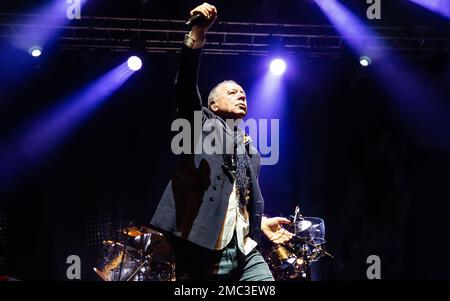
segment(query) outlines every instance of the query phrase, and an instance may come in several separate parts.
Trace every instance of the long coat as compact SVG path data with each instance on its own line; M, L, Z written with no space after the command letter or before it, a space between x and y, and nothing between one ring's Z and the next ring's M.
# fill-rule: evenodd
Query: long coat
M234 179L228 168L228 155L216 154L208 154L204 152L200 154L183 154L182 163L176 171L167 186L151 221L152 225L166 234L173 235L186 239L196 244L209 249L214 249L224 220L233 186ZM202 49L189 49L183 45L179 67L175 82L178 117L191 121L193 137L204 137L212 135L217 138L229 135L231 130L224 120L219 117L207 108L203 107L197 84L198 70ZM261 231L261 220L264 207L264 203L258 182L258 178L260 167L260 156L250 141L245 144L250 160L250 168L249 172L250 184L250 196L247 209L249 213L250 229L249 237L259 243ZM201 130L196 132L193 125L194 121L194 115L200 116L202 125ZM206 130L205 124L211 126L210 131Z

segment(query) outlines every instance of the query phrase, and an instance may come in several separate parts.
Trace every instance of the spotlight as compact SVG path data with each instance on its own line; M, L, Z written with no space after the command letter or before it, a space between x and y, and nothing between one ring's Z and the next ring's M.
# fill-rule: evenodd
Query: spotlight
M133 71L137 71L141 69L142 65L142 61L139 57L135 56L131 56L128 60L127 65L128 63L128 68Z
M42 48L39 46L33 46L29 48L29 54L33 56L34 57L39 57L42 53Z
M284 73L286 69L286 64L284 61L284 60L277 58L279 59L275 59L271 62L270 67L271 72L277 75L280 75Z
M369 67L367 66L371 65L372 62L370 57L366 56L361 56L360 59L360 64L365 67Z

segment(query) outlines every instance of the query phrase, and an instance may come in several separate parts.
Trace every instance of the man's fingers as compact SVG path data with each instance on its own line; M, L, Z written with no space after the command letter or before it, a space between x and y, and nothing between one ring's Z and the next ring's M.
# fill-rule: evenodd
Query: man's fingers
M207 3L205 3L201 5L192 10L190 13L191 16L196 14L199 13L200 13L205 17L209 19L212 17L215 17L217 13L217 9L214 6Z
M284 230L285 235L289 236L293 236L294 235L290 232L286 230Z
M283 233L283 237L285 237L289 239L291 239L293 236L293 234L286 230L284 230Z
M210 5L209 4L207 8L210 14L213 15L217 14L217 10L214 6Z
M287 242L291 239L284 237L283 238L279 238L279 239L272 241L277 244L282 244Z
M274 240L277 241L281 241L283 237L283 233L281 232L277 232L273 237Z
M276 241L284 240L288 240L292 238L289 234L290 234L289 232L283 229L284 230L278 231L272 235L271 240L275 242Z
M196 8L198 8L202 10L202 11L206 13L205 17L207 17L209 19L215 17L217 14L217 10L214 6L207 3L205 3L200 6Z
M208 10L204 7L201 7L200 9L202 13L205 17L209 19L209 14Z
M215 6L205 2L206 3L204 3L200 6L204 6L208 8L208 9L215 10L216 12L216 7Z
M194 12L198 12L198 10L199 9L195 8L194 9L190 11L190 15L192 16L196 13Z
M209 18L209 14L206 8L205 8L201 6L197 7L190 12L190 13L191 16L195 15L199 13L203 15L204 17Z
M190 15L192 16L198 13L204 14L198 9L200 8L194 8L196 9L191 10Z
M271 239L270 240L275 243L284 243L292 239L293 235L293 234L284 229L282 231L278 231L272 235Z
M284 243L288 242L291 238L287 236L283 236L283 237L276 239L277 240L273 242L277 243Z
M295 236L294 235L294 234L290 232L285 229L284 230L286 234L287 235L291 237Z
M277 221L281 224L290 224L291 222L290 220L285 218L280 217L276 219L278 220Z

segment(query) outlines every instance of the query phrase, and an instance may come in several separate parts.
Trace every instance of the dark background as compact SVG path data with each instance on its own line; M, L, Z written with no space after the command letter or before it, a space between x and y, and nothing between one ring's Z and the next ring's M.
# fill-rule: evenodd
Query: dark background
M391 106L394 95L382 87L370 68L361 71L355 56L347 49L340 59L293 57L288 67L291 71L285 78L286 94L281 121L280 160L277 165L263 167L260 182L268 214L288 216L299 204L305 215L322 217L326 221L328 249L336 258L320 260L314 267L314 280L366 280L366 258L373 254L381 257L383 279L450 280L450 238L448 232L450 224L450 155L448 150L416 138L414 131L400 122L401 116ZM87 224L102 217L108 222L131 221L143 225L147 225L178 160L170 151L170 124L175 115L174 96L172 87L177 65L177 54L150 54L145 57L144 68L135 74L71 134L58 139L63 145L55 148L36 168L17 171L20 175L0 196L0 212L8 217L3 233L1 273L25 280L66 280L66 257L75 253L82 258L82 280L98 280L92 269L101 254L101 246L88 241ZM38 60L33 60L28 54L12 49L6 41L0 40L0 140L9 135L20 126L127 59L125 54L92 52L85 57L52 50ZM315 4L309 1L210 1L218 6L221 20L325 24L329 23ZM248 90L260 75L261 58L252 56L209 56L203 56L199 84L203 97L218 81L233 78ZM190 1L90 1L84 11L89 15L102 15L185 19L187 11L202 2ZM449 26L445 19L405 1L383 1L383 21L372 21L373 25L407 24ZM433 81L448 101L450 76L447 53L434 53L420 58L410 57L402 61ZM15 1L1 4L2 11L32 11L36 1ZM360 17L365 17L366 1L341 1ZM249 99L249 108L258 106L258 99ZM423 120L432 123L434 116L426 115ZM447 102L442 113L450 117Z

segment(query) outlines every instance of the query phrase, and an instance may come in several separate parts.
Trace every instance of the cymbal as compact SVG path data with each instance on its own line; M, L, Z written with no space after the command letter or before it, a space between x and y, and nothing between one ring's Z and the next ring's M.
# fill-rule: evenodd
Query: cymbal
M312 222L305 220L301 220L296 223L297 230L298 232L302 232L308 229L312 226Z
M140 236L144 234L150 234L159 236L163 236L163 234L157 231L147 227L141 226L129 226L131 227L126 227L119 231L122 233L131 237L135 237Z

